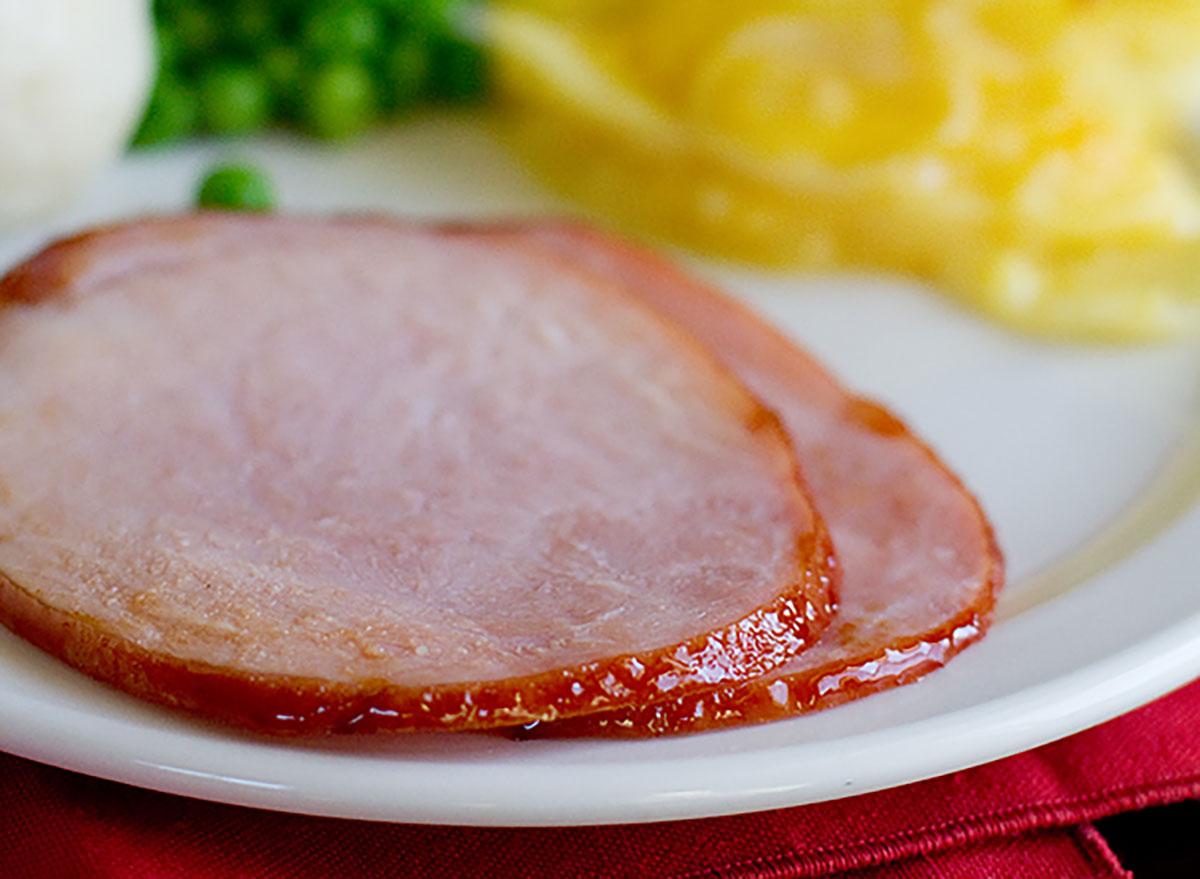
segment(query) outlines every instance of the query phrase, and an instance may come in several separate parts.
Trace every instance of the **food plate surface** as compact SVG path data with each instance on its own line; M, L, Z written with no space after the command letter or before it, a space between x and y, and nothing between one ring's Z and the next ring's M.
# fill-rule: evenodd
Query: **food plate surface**
M810 803L897 785L1006 756L1118 715L1200 675L1200 346L1188 344L1141 349L1084 348L1032 341L993 327L903 280L771 274L696 264L811 349L851 388L884 401L935 447L981 497L1008 558L1009 580L990 636L920 683L819 714L763 726L651 741L510 741L490 735L430 735L283 743L200 724L94 683L0 629L0 750L97 776L195 797L295 812L394 821L488 825L565 825L693 818ZM283 210L310 212L377 210L432 217L511 216L563 212L469 119L424 122L335 151L287 140L137 155L109 173L66 216L0 239L0 269L59 234L99 222L188 208L198 177L213 160L239 156L258 162L277 182Z

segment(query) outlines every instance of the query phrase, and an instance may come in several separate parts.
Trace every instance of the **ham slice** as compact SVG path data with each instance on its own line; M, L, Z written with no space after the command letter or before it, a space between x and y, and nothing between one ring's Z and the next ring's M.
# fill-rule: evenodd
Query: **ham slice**
M529 734L540 736L619 735L640 736L696 731L783 718L837 704L915 680L942 664L985 633L1003 576L1003 561L990 526L975 499L931 451L881 406L848 393L803 351L756 315L662 259L588 229L564 224L534 224L496 229L495 235L539 248L619 283L689 330L721 357L760 399L780 414L793 442L807 482L833 538L842 577L838 615L817 644L777 670L752 681L638 706L539 726Z
M101 230L55 245L0 280L0 616L9 628L83 671L140 696L267 733L478 728L542 721L678 695L766 673L811 643L831 615L832 566L828 539L799 482L792 454L777 420L703 346L622 286L501 238L373 219L313 220L202 215L140 222Z

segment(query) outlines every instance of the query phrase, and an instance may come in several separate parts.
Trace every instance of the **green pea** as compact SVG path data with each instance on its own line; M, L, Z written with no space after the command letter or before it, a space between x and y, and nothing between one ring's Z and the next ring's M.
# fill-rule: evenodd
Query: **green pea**
M429 99L457 103L477 100L487 88L485 53L460 30L474 0L153 0L160 48L160 69L171 74L155 97L135 142L149 144L174 139L199 129L226 136L252 133L277 120L294 120L313 135L334 139L352 136L373 124L384 110L406 111Z
M405 110L413 107L427 94L430 71L430 58L426 44L410 36L396 43L388 54L382 68L382 81L381 90L390 109Z
M307 50L320 59L347 59L366 56L377 52L384 40L384 24L378 9L364 3L348 1L314 6L303 24L302 43Z
M202 75L200 83L200 98L202 119L207 131L223 135L243 135L262 129L270 120L271 100L266 80L258 70L247 65L225 63L212 67Z
M258 212L269 212L274 210L276 202L274 188L268 176L260 170L252 166L243 164L224 164L210 170L202 182L197 194L196 202L199 208L224 210Z
M360 133L375 120L378 108L377 90L368 69L360 63L344 61L326 62L312 71L304 91L302 114L305 126L313 135L328 139L343 139Z
M170 142L187 136L195 129L198 115L198 101L194 91L176 77L168 73L163 73L158 77L144 116L133 139L133 143L138 146L153 146Z

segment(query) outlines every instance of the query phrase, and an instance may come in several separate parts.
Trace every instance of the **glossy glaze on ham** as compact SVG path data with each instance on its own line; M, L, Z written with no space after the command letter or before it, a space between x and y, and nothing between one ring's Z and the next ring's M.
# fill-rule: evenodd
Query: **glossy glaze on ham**
M797 479L793 457L777 420L697 342L620 285L493 237L378 220L314 220L203 216L138 222L58 243L0 281L0 615L10 628L89 674L149 699L271 733L476 728L537 721L679 695L768 672L811 643L832 612L829 542Z
M882 407L848 393L807 354L756 315L662 259L589 229L563 224L528 224L493 229L517 246L536 246L625 286L697 336L733 370L759 398L779 413L792 439L808 485L833 538L842 577L838 615L817 644L777 670L749 683L537 727L528 734L543 736L641 736L696 731L783 718L837 704L914 680L942 665L985 632L1003 575L1003 559L978 503L934 453Z

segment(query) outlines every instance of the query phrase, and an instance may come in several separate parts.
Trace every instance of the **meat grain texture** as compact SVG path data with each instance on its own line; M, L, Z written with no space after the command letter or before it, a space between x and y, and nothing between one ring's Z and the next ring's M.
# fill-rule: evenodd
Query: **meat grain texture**
M979 503L944 463L885 408L848 392L799 347L752 312L663 259L583 226L536 223L495 227L492 233L518 247L536 247L623 286L697 336L765 403L779 413L793 443L815 501L830 530L841 572L840 604L836 618L816 644L781 667L754 680L669 699L538 726L522 736L642 736L701 731L786 718L835 705L916 680L943 665L986 632L1004 575L1003 557Z
M812 643L831 615L833 570L827 536L806 495L779 422L705 348L621 285L490 236L375 219L324 220L201 216L145 221L101 230L55 245L0 280L0 615L11 629L83 671L139 696L268 733L479 728L542 721L697 692L766 673Z

